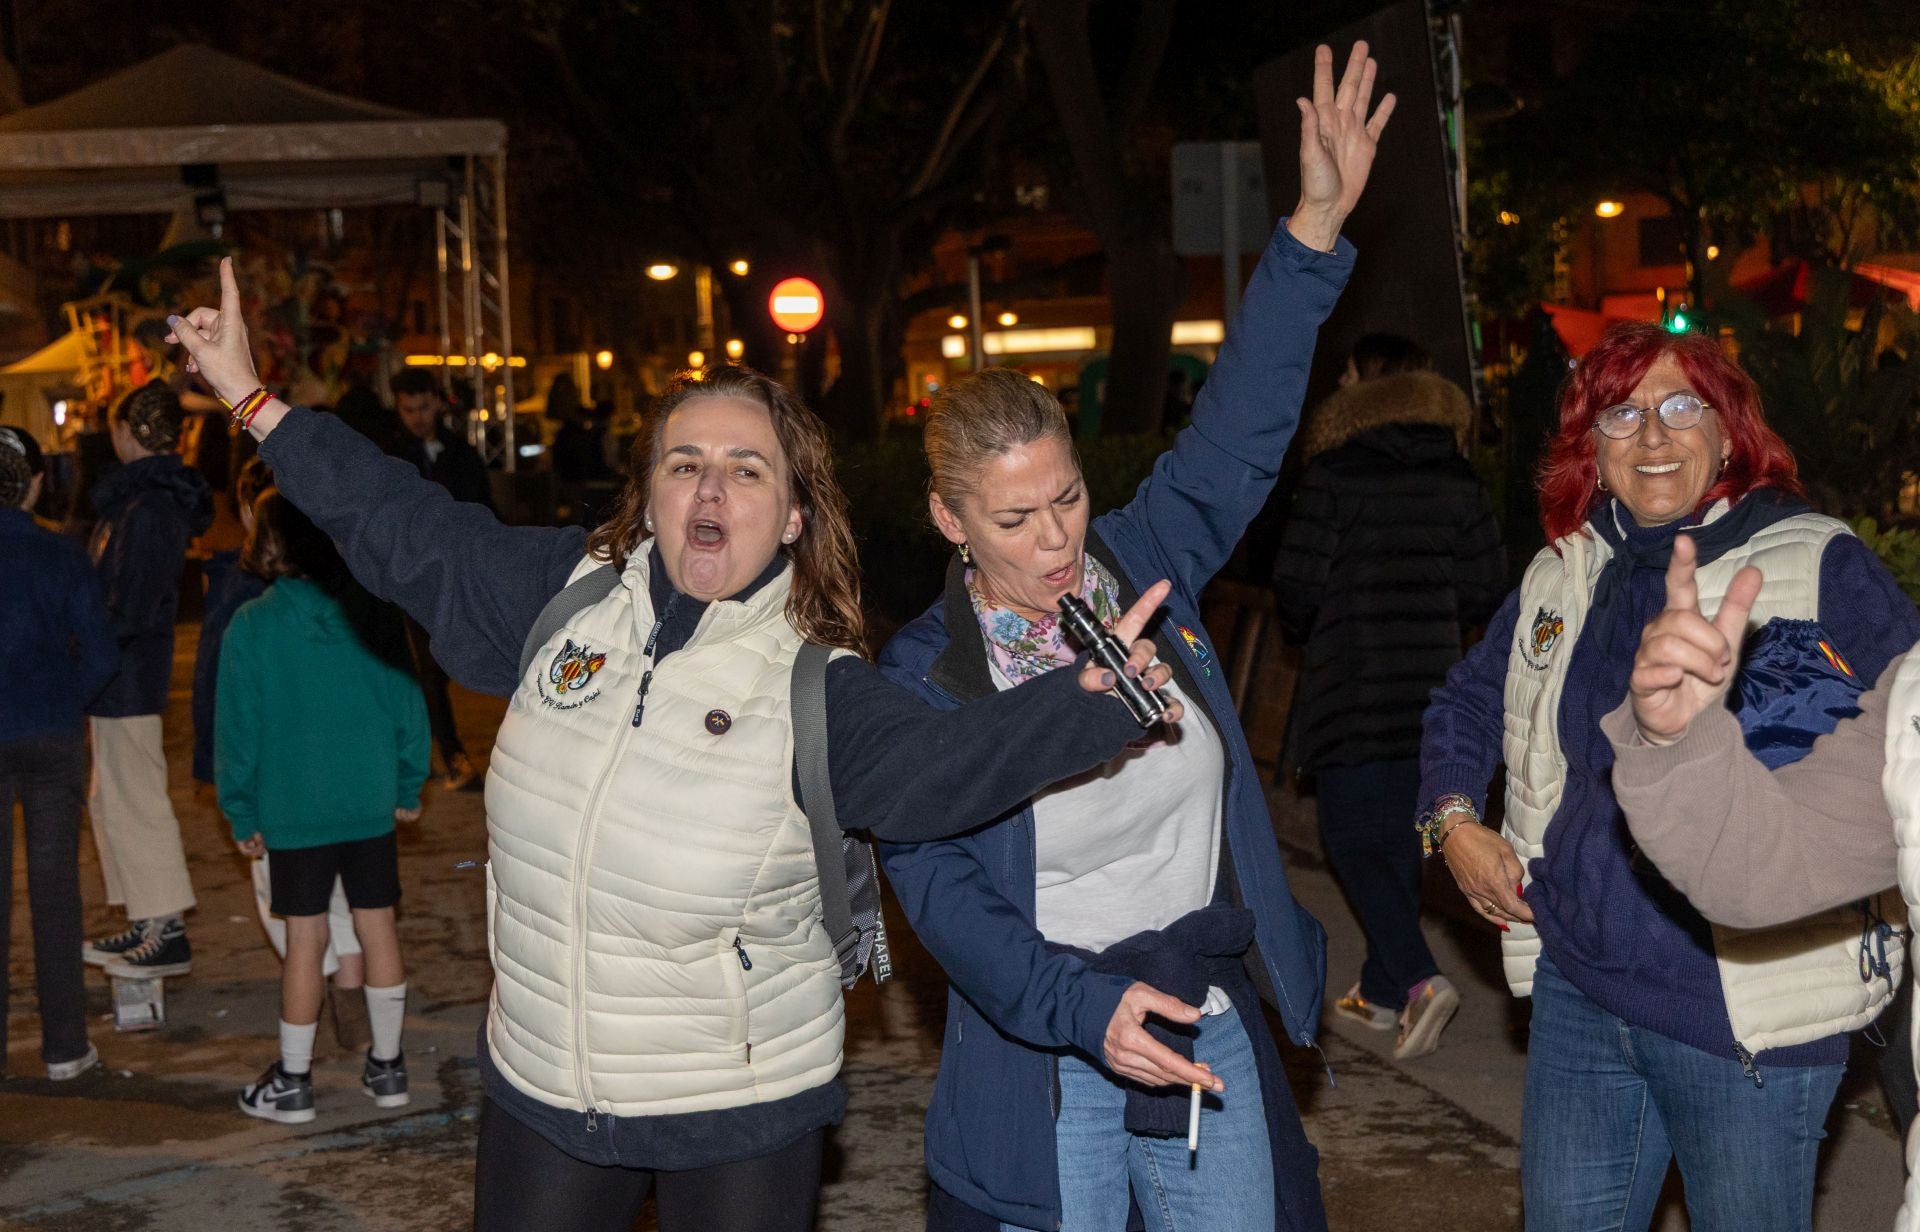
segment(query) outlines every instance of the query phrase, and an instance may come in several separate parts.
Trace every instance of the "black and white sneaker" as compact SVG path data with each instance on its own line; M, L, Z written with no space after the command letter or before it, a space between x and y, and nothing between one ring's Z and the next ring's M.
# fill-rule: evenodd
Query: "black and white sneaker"
M379 1108L393 1108L405 1106L409 1103L408 1080L403 1053L390 1060L383 1061L374 1059L369 1051L363 1071L362 1088Z
M163 925L148 920L142 941L104 965L107 975L125 978L157 978L184 975L191 971L191 950L183 922L175 916Z
M103 967L140 945L145 940L150 920L132 920L126 930L119 934L89 942L83 945L83 961L88 964Z
M287 1124L307 1123L315 1119L314 1093L310 1074L288 1075L277 1059L257 1081L244 1087L237 1100L241 1110L251 1116Z

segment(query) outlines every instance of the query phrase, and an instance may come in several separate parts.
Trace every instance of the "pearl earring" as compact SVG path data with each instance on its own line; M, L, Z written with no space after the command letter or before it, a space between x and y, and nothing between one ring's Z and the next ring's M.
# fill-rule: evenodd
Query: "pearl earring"
M961 542L957 547L957 552L963 564L972 565L972 556L969 545L965 542Z
M649 532L654 531L654 522L650 515L647 515L644 520L645 529Z

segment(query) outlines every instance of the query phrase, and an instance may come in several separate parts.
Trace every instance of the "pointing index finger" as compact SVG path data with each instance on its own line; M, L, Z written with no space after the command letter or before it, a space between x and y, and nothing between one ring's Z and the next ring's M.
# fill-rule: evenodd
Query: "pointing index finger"
M241 299L233 264L232 257L223 257L220 263L221 301L220 313L223 318L238 318L241 312Z
M1700 612L1696 577L1697 550L1690 536L1682 534L1675 539L1666 576L1667 610Z
M1170 581L1162 580L1147 589L1136 603L1113 626L1112 632L1124 644L1130 644L1139 638L1146 623L1165 600L1170 591Z

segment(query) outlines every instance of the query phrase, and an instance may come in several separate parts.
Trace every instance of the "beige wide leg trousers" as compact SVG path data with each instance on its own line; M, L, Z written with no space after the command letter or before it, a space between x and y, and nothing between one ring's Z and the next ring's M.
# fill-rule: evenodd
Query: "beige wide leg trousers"
M168 777L163 748L161 715L91 719L94 776L89 801L91 824L110 904L124 905L131 920L176 915L196 905L177 820L168 795Z

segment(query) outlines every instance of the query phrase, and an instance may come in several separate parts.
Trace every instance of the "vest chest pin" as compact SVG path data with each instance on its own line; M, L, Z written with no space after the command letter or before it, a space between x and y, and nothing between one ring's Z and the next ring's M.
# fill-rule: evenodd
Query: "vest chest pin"
M715 709L708 712L705 717L704 724L708 732L716 736L723 735L729 731L733 721L731 717L725 710Z

